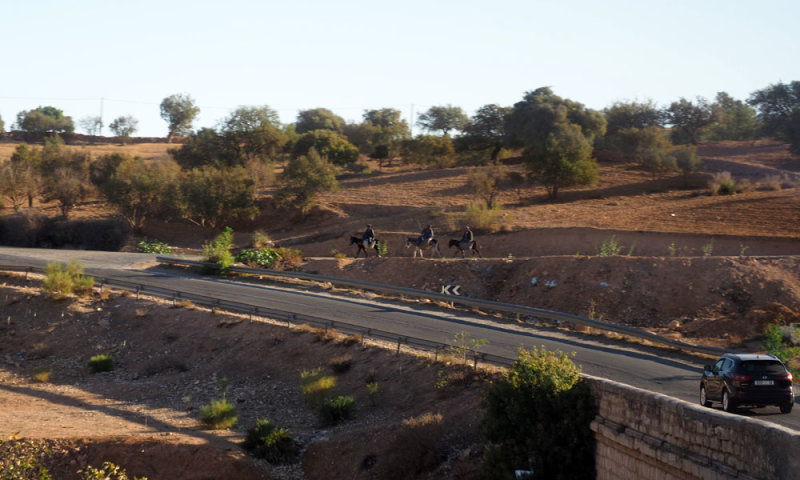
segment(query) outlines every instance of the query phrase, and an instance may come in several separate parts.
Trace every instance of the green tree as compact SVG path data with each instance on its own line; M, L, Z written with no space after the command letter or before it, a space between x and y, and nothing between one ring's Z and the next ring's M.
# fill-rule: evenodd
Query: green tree
M331 111L325 108L315 108L313 109L303 110L299 112L295 123L296 133L301 134L315 130L330 130L343 135L345 122L342 117L335 114Z
M40 148L31 147L24 143L22 143L17 146L8 163L9 174L13 176L13 180L6 184L7 188L14 190L18 188L21 190L13 193L15 196L21 194L27 197L29 208L33 208L34 198L40 194L42 184L42 180L40 170L42 159L42 152ZM4 192L7 197L11 190ZM12 205L16 204L12 199Z
M644 102L616 102L602 111L607 123L606 135L596 140L596 148L605 152L605 155L619 155L624 161L640 161L637 157L637 153L647 150L651 148L646 142L655 138L657 132L662 132L664 123L664 113L651 99Z
M168 143L175 135L187 135L191 130L193 122L200 110L195 104L193 99L189 95L183 94L175 94L163 99L160 105L161 116L168 124Z
M463 130L463 134L457 140L457 146L476 151L491 150L491 161L495 163L506 141L505 125L506 119L512 110L511 107L504 107L493 104L481 106Z
M46 138L42 153L42 158L40 166L40 173L42 180L42 192L45 201L57 201L62 217L67 217L77 204L85 198L89 192L89 172L90 158L88 153L71 150L64 145L63 140L58 136Z
M287 207L300 209L304 214L315 204L317 194L324 192L333 192L338 190L338 183L335 176L335 168L331 163L312 148L307 154L291 158L288 162L282 176L283 185L276 193L275 199L278 204Z
M4 128L4 123L1 115L0 117L0 133L3 133L5 131Z
M201 167L192 169L185 177L181 185L183 217L194 224L212 231L216 231L223 226L241 219L252 219L259 212L255 202L255 193L253 187L253 182L248 172L242 167L232 167L218 168L206 165Z
M442 106L432 106L427 111L420 114L416 124L428 131L442 131L444 136L447 136L449 131L453 130L458 131L462 131L469 123L469 118L460 107L449 105Z
M800 106L800 81L792 81L788 83L779 82L751 93L747 103L757 110L759 118L763 124L762 132L766 135L788 140L788 125L794 109Z
M682 97L677 102L673 102L665 111L665 115L668 123L672 126L672 141L676 144L682 144L689 143L696 145L701 140L703 132L712 122L712 115L711 106L705 98L697 96L695 103Z
M177 201L180 173L180 167L174 162L161 160L152 162L122 154L113 154L97 161L112 171L104 179L99 174L100 168L92 169L92 179L97 182L98 189L128 223L135 232L140 233L147 218L167 213Z
M204 166L213 166L219 168L231 166L239 166L243 165L243 159L225 138L212 128L203 128L189 136L181 147L168 150L168 152L177 163L187 170Z
M220 142L231 152L230 157L238 159L233 163L227 163L232 166L247 163L252 160L270 161L276 157L287 141L287 136L281 129L280 121L277 112L266 105L261 106L247 106L239 107L227 117L220 122L219 129Z
M515 469L533 470L533 478L564 479L595 478L594 439L590 425L596 413L595 401L586 381L581 378L579 369L567 355L535 349L530 351L521 349L516 360L499 381L492 383L484 392L482 407L486 411L481 429L488 449L484 469L485 478L513 478Z
M138 129L138 120L129 115L127 116L121 116L113 120L109 127L114 134L118 137L123 145L129 140L131 135Z
M474 195L481 198L486 202L486 206L490 209L494 208L495 204L495 200L498 193L498 184L506 175L505 168L500 165L494 164L489 166L472 168L467 173L467 186Z
M417 135L416 137L403 140L400 147L401 154L405 163L410 163L424 165L433 165L439 167L444 167L451 166L455 161L453 141L447 136L423 135Z
M675 149L672 153L676 160L676 165L683 175L686 184L688 187L688 179L689 175L702 170L703 166L702 160L697 155L695 146L683 146Z
M312 130L300 135L293 148L292 153L295 156L307 155L312 148L335 165L344 166L350 165L356 162L359 156L359 150L345 138L334 131L330 130Z
M526 94L521 102L516 103L507 119L506 130L510 146L523 147L523 162L533 178L542 183L547 190L549 198L555 199L560 189L564 187L594 183L597 179L598 169L596 161L592 157L592 143L595 137L604 135L606 127L605 118L598 112L586 108L580 103L558 97L547 86Z
M27 111L22 111L17 114L17 128L23 131L36 134L59 133L71 133L75 130L72 118L68 116L64 116L63 111L51 106L40 106L33 110Z
M756 138L759 132L760 124L757 118L755 109L740 100L734 99L725 92L718 92L714 102L711 106L712 122L708 137L712 140L750 140Z
M386 146L391 151L403 140L410 137L410 131L407 122L401 118L401 113L399 110L388 108L373 110L367 110L363 115L363 120L358 129L353 129L348 133L348 137L352 143L356 144L361 150L367 153L372 153L377 148L381 146ZM360 143L350 137L351 133L355 135Z
M81 128L85 131L87 135L93 136L100 135L102 131L103 126L102 117L98 116L87 116L79 120L79 124Z

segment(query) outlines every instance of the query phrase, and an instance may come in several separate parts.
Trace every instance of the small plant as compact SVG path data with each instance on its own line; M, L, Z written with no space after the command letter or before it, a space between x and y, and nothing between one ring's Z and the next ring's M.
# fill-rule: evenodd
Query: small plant
M234 264L234 258L230 251L233 245L233 231L230 227L226 227L223 232L218 235L213 242L202 245L205 261L217 264L217 272L224 274L225 270Z
M234 406L229 403L224 398L220 400L214 400L211 404L203 406L200 413L200 421L207 427L211 429L227 429L233 426L239 418Z
M378 383L373 381L366 384L367 394L370 405L374 406L378 405L380 395L380 391Z
M303 251L296 249L291 249L283 247L278 247L277 252L279 259L276 263L275 268L287 270L297 269L303 262Z
M52 372L50 368L46 366L34 367L34 378L39 382L44 383L49 382Z
M384 257L388 255L389 253L389 249L387 243L384 241L380 241L379 239L376 244L377 250L379 255Z
M167 254L172 253L172 248L168 244L155 240L153 241L141 241L137 243L137 249L140 253L159 254Z
M33 441L20 440L15 433L8 441L0 440L0 479L7 480L27 480L31 479L42 480L51 480L52 478L47 468L43 465L44 461L51 457L53 453L45 444Z
M108 372L113 370L113 360L109 355L105 354L101 354L91 357L88 364L91 373L95 373Z
M62 299L74 293L80 296L88 295L92 290L94 283L93 277L83 275L84 265L73 259L66 266L58 262L49 263L46 267L45 276L43 283L43 288L53 299Z
M321 404L319 411L320 418L323 423L327 425L333 425L350 418L355 407L355 399L351 396L340 396L342 395L329 399Z
M469 353L477 351L481 345L487 344L489 340L483 339L477 339L471 338L469 334L464 331L455 334L452 340L452 345L449 349L451 354L455 356L460 362L466 364L468 361L468 357Z
M106 461L103 464L101 469L96 469L90 465L84 470L79 470L78 473L82 475L82 480L129 480L127 473L124 469L111 462ZM147 480L147 477L134 477L133 480Z
M255 457L264 459L273 464L286 463L290 463L294 461L299 451L296 443L292 438L289 430L276 425L269 420L263 419L258 419L255 426L248 429L245 440L242 445L244 449L251 453Z
M785 363L800 355L800 347L793 347L787 344L785 340L785 336L783 324L783 317L779 313L774 322L768 325L765 330L765 335L763 344L767 352L775 356Z
M336 385L336 378L332 376L325 376L320 367L315 369L301 372L301 390L306 403L309 407L314 408L322 403Z
M674 241L670 243L670 245L666 248L668 248L669 254L672 258L673 257L677 255L677 247Z
M601 244L597 249L598 256L615 256L620 254L624 248L624 247L616 238L614 234L609 238L604 240Z
M330 365L334 373L338 374L342 374L350 370L352 363L352 359L350 355L342 355L331 360Z
M714 241L713 237L708 243L701 246L701 250L704 256L711 256L713 251Z
M339 259L343 259L348 257L348 255L347 254L343 252L339 252L337 249L333 249L332 251L331 249L331 254L334 258Z
M500 230L500 221L503 216L502 208L499 204L495 204L489 207L481 203L470 203L465 208L466 218L466 222L474 228L495 232Z
M740 242L739 249L739 256L744 258L746 250L750 249L748 248L750 247L741 243Z
M278 251L270 247L263 247L258 249L249 249L239 252L235 257L235 261L240 262L252 267L271 268L279 258Z
M736 193L736 183L730 172L725 171L713 174L712 178L709 183L709 187L712 195L725 194L732 194Z

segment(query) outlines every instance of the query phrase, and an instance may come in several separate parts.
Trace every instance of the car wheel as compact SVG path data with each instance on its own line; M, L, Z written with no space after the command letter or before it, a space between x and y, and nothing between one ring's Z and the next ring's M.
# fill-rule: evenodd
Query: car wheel
M787 414L790 413L793 407L794 403L793 399L792 401L788 401L780 405L780 409L781 413Z
M705 407L711 407L712 403L712 402L707 399L707 395L705 386L701 386L700 389L700 404Z
M727 390L724 390L723 393L722 400L722 404L723 410L727 412L731 412L735 409L735 405L733 400L730 399L729 394Z

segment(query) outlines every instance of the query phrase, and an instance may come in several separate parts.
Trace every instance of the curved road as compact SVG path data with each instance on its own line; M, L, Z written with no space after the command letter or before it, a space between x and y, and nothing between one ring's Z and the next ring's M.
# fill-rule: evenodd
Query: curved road
M459 312L430 311L420 306L351 298L287 287L256 284L178 274L155 268L155 255L128 253L33 249L0 247L0 265L43 266L52 261L68 261L74 258L85 264L87 274L254 305L261 307L324 318L365 328L379 329L400 335L449 344L456 333L465 332L473 339L485 339L489 342L480 349L487 353L515 359L517 348L544 347L552 351L558 350L575 353L574 361L588 374L613 380L696 403L702 362L687 356L667 356L664 352L621 345L615 342L587 338L529 326L524 327L501 322L491 318ZM745 410L744 414L800 430L800 407L788 415L780 415L777 408Z

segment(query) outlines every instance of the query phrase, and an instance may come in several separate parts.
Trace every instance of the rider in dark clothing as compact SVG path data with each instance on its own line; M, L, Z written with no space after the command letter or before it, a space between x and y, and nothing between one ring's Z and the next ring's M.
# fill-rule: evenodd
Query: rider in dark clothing
M423 246L424 244L428 244L433 237L434 233L432 229L432 225L428 224L426 228L422 230L420 237L418 237L418 242L417 242L419 246Z
M362 239L365 244L370 248L372 247L375 241L375 234L371 224L368 224L366 230L363 235Z
M462 236L461 243L466 248L471 248L472 244L474 240L474 236L469 226L466 226L464 232Z

